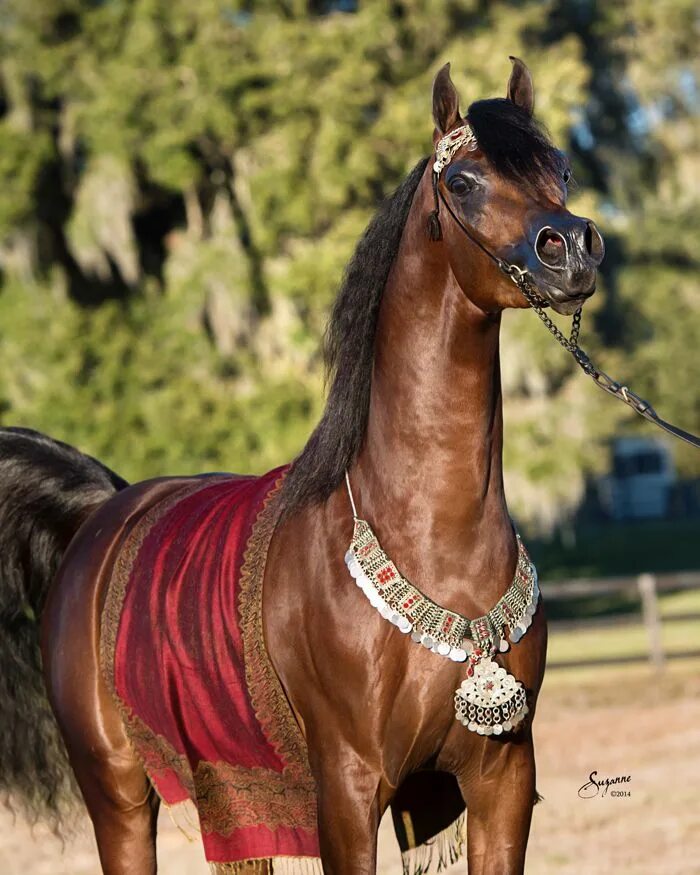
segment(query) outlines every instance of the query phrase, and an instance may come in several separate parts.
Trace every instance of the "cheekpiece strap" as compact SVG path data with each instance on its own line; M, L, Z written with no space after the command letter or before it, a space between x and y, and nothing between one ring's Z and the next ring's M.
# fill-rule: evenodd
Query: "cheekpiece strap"
M463 145L467 145L470 151L476 150L478 144L475 135L469 123L465 124L455 129L443 137L437 144L435 152L435 160L433 164L433 171L436 176L439 177L443 169L449 164L456 153Z

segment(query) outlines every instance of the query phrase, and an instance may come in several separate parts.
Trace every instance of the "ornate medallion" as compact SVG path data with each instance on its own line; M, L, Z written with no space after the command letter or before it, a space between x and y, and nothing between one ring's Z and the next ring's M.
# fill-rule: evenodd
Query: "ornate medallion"
M498 735L505 731L509 731L521 721L528 712L525 691L521 683L491 659L481 659L474 667L473 675L465 679L455 693L455 707L457 719L470 730L485 735Z

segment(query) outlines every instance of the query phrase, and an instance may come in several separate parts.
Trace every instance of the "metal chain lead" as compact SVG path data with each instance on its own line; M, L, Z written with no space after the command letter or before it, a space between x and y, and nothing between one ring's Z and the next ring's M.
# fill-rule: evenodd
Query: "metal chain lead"
M524 273L509 273L510 277L519 288L547 329L554 337L575 359L581 368L588 374L595 377L598 373L587 355L578 345L578 339L581 325L582 311L581 307L576 311L573 317L572 328L569 339L565 336L543 309L544 301L535 292Z
M569 338L565 336L543 309L546 303L535 291L528 278L526 272L516 266L501 262L501 269L513 280L542 322L558 343L570 353L583 371L593 379L597 386L625 403L642 416L676 437L700 449L700 438L661 419L649 402L637 395L625 385L618 382L604 372L595 367L586 353L579 347L578 342L582 316L582 306L574 313L571 332Z

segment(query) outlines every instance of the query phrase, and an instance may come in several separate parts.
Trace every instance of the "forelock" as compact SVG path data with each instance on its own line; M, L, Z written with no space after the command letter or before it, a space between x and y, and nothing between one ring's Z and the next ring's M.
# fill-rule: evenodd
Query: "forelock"
M472 127L480 149L496 172L508 179L529 186L540 187L561 179L565 161L561 152L553 145L545 128L536 120L508 99L496 98L474 102L469 108L466 119Z

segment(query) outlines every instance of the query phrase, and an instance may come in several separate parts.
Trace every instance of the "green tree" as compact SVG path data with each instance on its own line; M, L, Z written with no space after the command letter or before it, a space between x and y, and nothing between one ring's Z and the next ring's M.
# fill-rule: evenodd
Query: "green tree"
M503 93L510 53L526 58L534 73L539 113L561 146L572 146L581 183L571 207L600 221L612 245L602 288L585 328L585 341L608 367L657 399L663 412L692 428L698 409L698 386L673 380L674 368L697 368L692 352L698 343L696 256L691 242L698 209L688 181L696 178L697 140L689 65L693 50L691 3L500 2L413 0L398 2L224 2L220 0L3 0L0 27L0 261L0 414L3 422L29 424L83 447L131 478L205 469L261 470L287 460L302 446L323 404L318 341L344 265L372 211L430 145L430 87L435 71L448 59L464 101ZM600 465L603 441L631 418L588 387L530 313L505 318L503 346L509 492L518 516L546 525L579 500L585 472ZM679 455L687 470L697 470L698 461Z

